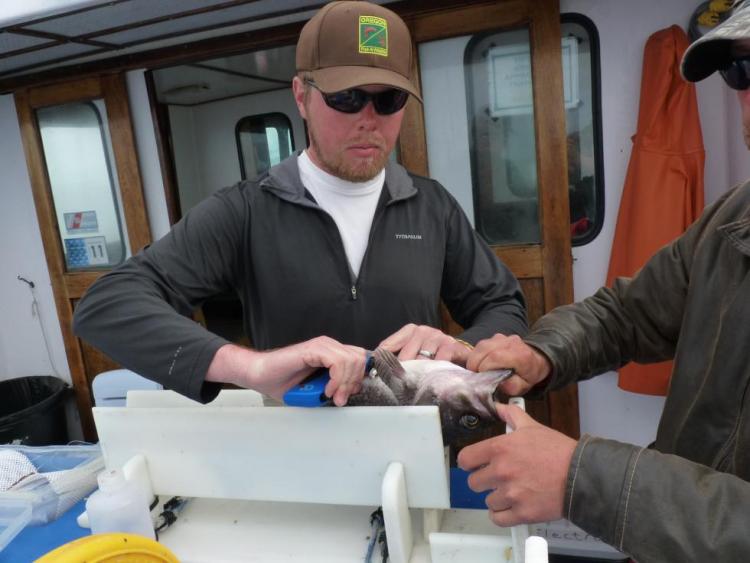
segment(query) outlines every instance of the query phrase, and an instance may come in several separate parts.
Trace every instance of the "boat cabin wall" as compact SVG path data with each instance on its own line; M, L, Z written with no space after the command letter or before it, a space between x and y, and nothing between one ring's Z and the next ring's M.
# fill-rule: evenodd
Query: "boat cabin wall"
M13 96L0 95L0 188L0 222L4 238L0 248L2 306L0 322L0 379L37 374L56 374L69 381L70 377L31 190ZM648 37L655 31L676 23L684 28L698 1L666 0L656 3L649 0L560 0L561 13L580 13L592 20L599 32L600 52L605 201L605 215L602 231L589 243L573 248L575 299L586 297L604 284L621 192L637 121L643 48ZM237 151L233 131L230 139L200 138L189 133L192 127L214 121L217 132L222 125L215 112L230 108L231 114L221 114L235 123L245 103L270 110L283 106L284 112L296 116L290 93L277 92L258 95L258 99L250 101L240 98L207 105L197 112L173 107L170 116L175 133L175 143L196 156L189 166L178 167L177 174L182 189L197 200L206 195L201 188L189 189L190 184L215 188L232 183L239 177ZM736 96L715 75L696 85L706 153L705 186L707 203L714 201L729 187L750 176L750 159L744 144ZM616 374L607 374L579 385L581 431L646 445L653 439L663 399L632 394L616 388ZM167 232L169 224L152 118L142 70L128 73L127 80L139 159L152 234L156 239ZM292 119L295 140L305 139L299 119ZM34 281L33 289L16 276Z

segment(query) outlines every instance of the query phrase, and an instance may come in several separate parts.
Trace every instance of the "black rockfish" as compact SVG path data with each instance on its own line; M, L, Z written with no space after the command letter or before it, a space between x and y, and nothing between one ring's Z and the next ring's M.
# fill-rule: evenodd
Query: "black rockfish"
M505 424L499 417L494 406L495 401L507 397L499 394L498 385L505 378L501 375L472 372L448 361L428 360L410 360L401 362L390 352L377 348L373 353L374 368L377 372L376 377L364 377L361 392L350 396L347 404L353 406L386 406L435 405L439 408L444 445L450 446L452 459L465 446L504 432Z

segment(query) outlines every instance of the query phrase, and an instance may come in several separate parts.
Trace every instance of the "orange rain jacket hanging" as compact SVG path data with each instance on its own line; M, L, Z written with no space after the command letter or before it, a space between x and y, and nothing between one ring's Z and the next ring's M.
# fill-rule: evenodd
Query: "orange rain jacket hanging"
M705 157L694 85L683 80L679 72L681 58L688 45L687 36L680 27L675 25L651 34L645 46L637 131L633 138L633 146L622 195L607 279L608 287L619 276L631 277L660 248L684 232L687 227L698 218L704 206L703 177ZM619 386L628 391L657 395L667 394L672 362L647 365L631 363L620 369Z

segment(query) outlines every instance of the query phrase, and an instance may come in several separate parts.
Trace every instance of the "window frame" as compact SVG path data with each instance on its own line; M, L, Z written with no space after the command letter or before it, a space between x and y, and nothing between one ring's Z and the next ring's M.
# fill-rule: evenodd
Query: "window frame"
M286 122L289 133L290 143L290 155L294 153L296 148L292 123L289 117L285 114L278 111L269 112L244 116L238 120L235 126L235 138L238 154L240 172L242 181L248 180L240 136L242 124L255 119L263 119L264 121L269 118L281 118Z
M587 32L589 38L591 73L591 102L594 168L594 209L595 215L592 228L583 235L570 237L572 247L583 246L594 240L602 230L605 218L605 197L601 97L600 47L598 30L591 19L580 13L566 13L560 15L560 24L577 24ZM486 241L488 236L482 231L481 213L477 206L481 200L477 175L478 165L476 151L470 150L470 156L474 213L474 219L477 232ZM496 29L482 33L475 34L466 45L464 55L465 69L470 61L469 56L474 45L497 33ZM471 73L467 72L465 76L467 91L467 103L471 109L473 87ZM476 136L476 125L472 122L469 126L470 137L469 142L470 149L474 146L473 140ZM503 246L513 246L519 244L535 244L537 243L520 241L507 243L491 243ZM538 227L541 229L541 220Z
M118 186L113 171L113 155L110 146L110 140L105 130L104 120L100 110L93 100L74 100L58 106L67 106L77 104L91 109L96 120L98 126L110 190L112 197L113 208L119 234L119 243L121 254L120 260L115 263L109 263L105 265L89 265L77 267L70 264L67 250L64 241L69 238L81 238L79 237L65 237L58 221L59 236L66 272L99 271L106 271L114 268L125 262L131 255L127 243L127 233L123 220L122 204ZM45 166L50 184L50 195L54 212L58 213L57 208L58 202L56 198L51 176L47 167L47 160L45 156ZM34 115L40 134L42 151L45 151L42 129L42 124L39 117L39 111L55 106L46 106L34 109Z
M585 15L578 13L563 13L561 17L561 25L571 23L579 25L588 32L591 55L591 81L592 123L594 143L594 190L596 199L595 204L595 209L597 220L592 228L585 235L578 237L571 237L571 243L574 247L586 245L597 237L603 228L605 216L605 197L603 143L602 125L601 88L600 46L598 31L593 21Z

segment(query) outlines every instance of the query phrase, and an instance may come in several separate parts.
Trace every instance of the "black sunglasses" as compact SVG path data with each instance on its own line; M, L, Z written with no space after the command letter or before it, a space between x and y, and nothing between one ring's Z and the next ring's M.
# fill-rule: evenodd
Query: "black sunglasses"
M375 93L371 93L355 88L332 93L325 93L311 80L305 80L305 83L310 85L319 91L328 106L337 111L350 114L359 113L371 100L376 112L381 115L390 115L396 113L404 107L408 99L409 93L395 88L390 89Z
M750 57L731 60L725 68L719 71L724 80L729 87L736 90L745 90L750 88Z

